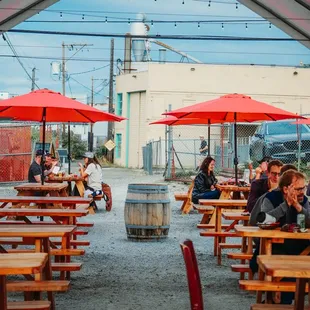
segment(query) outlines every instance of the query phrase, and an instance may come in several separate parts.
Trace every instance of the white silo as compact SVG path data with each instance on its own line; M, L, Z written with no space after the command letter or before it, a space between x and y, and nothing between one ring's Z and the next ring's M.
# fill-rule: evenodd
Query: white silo
M133 38L132 41L132 51L134 59L134 61L139 62L148 61L148 53L147 48L146 50L147 44L146 43L147 39L141 38L136 38L138 39ZM146 16L146 15L142 13L138 13L140 14L137 14L136 21L132 22L131 27L131 35L142 36L147 36L148 34L149 27L145 24Z
M61 71L61 66L60 62L53 61L51 64L51 72L52 76L59 76Z

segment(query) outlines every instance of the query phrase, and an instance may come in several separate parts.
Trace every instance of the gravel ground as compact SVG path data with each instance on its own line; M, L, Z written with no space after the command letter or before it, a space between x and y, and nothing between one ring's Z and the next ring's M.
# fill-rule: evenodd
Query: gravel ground
M205 308L209 310L241 310L250 309L250 305L255 302L255 295L239 290L238 285L239 274L230 271L231 260L227 260L223 254L223 264L219 267L213 254L213 238L201 238L195 225L201 220L201 215L193 213L184 216L180 214L180 202L175 202L173 195L174 191L182 191L187 189L188 185L170 182L169 186L172 214L169 236L166 240L158 242L132 242L127 240L123 212L128 183L149 183L164 182L161 175L147 176L143 171L117 168L107 168L103 170L105 181L112 187L113 199L113 207L111 212L105 212L104 201L98 204L100 211L94 215L89 216L84 220L95 222L94 227L88 229L90 233L86 236L79 236L80 239L86 239L91 241L91 246L86 248L85 256L72 259L84 262L81 272L72 273L71 288L67 293L56 294L56 301L57 309L65 310L69 309L82 310L116 310L120 309L129 310L161 309L174 310L190 309L188 290L184 263L178 243L188 238L194 241L199 266L204 298ZM0 187L0 195L15 195L14 189L7 187Z

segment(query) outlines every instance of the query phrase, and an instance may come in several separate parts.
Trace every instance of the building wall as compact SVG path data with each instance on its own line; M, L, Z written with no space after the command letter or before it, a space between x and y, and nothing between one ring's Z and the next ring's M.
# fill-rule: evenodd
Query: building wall
M142 167L141 148L148 140L164 138L165 125L147 125L151 122L161 118L161 114L169 109L169 105L174 109L217 98L222 95L229 93L242 93L250 96L255 99L295 113L310 114L310 89L308 85L310 78L310 69L304 68L264 66L222 65L180 64L149 64L147 72L137 72L118 76L116 80L116 91L123 94L123 115L130 120L115 124L115 132L123 134L122 145L122 155L115 161L122 166L135 167ZM133 93L141 93L145 93L145 104L137 104L137 96ZM181 135L186 135L186 129L175 126L175 130L179 131ZM203 128L197 126L197 138ZM130 115L126 112L130 105ZM134 100L128 103L128 98ZM129 142L130 147L124 147Z

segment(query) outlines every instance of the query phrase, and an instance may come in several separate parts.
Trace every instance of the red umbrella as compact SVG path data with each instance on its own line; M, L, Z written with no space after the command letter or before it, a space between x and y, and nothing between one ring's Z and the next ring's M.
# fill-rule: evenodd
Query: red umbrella
M149 125L159 124L163 124L168 126L187 125L193 125L208 124L208 156L210 156L210 124L214 124L223 123L223 121L219 120L200 118L182 118L180 119L174 116L170 115L168 117L149 123Z
M204 102L189 106L162 114L167 115L171 115L180 119L193 118L205 118L216 119L228 122L234 122L234 142L235 156L234 160L235 170L235 180L237 185L237 167L238 163L237 150L237 141L236 137L237 122L252 122L260 120L270 120L274 121L284 119L299 118L303 118L303 117L281 109L275 107L265 103L254 100L250 97L242 94L230 94L219 97L220 98Z
M300 119L294 122L291 123L293 124L303 124L310 125L310 118L303 118L305 119Z
M24 121L32 121L43 122L43 152L44 154L45 142L45 126L46 122L62 122L84 123L94 123L100 121L121 121L125 119L116 115L104 112L64 96L59 93L46 89L30 92L30 93L5 100L0 101L0 118L12 118L13 120ZM69 135L68 139L69 153L69 158L70 156L70 123L69 124ZM42 185L44 181L44 174L42 168ZM70 170L70 158L69 159L69 172ZM42 155L42 167L44 159Z

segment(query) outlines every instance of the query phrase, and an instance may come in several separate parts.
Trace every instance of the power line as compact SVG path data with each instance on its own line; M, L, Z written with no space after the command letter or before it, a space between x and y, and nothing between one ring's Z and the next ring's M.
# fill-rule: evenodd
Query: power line
M70 76L70 80L71 79L81 86L88 90L92 92L92 89L86 86L77 80ZM100 92L94 92L95 95L99 95L102 90L98 91Z
M257 52L235 51L230 51L200 50L181 50L184 52L188 53L192 53L221 54L239 54L260 55L271 55L290 56L310 56L310 53L291 53L269 52ZM54 49L60 49L60 47L55 45L56 46L42 45L21 45L15 44L15 47L31 48ZM109 48L101 47L95 47L91 48L87 48L90 50L109 50ZM120 51L124 51L124 48L115 48L115 50ZM81 74L90 72L94 72L91 69L90 71L82 72L81 73ZM95 69L94 70L99 70L105 67L106 66ZM6 46L8 45L0 44L0 46ZM74 75L76 74L80 74L80 73L74 73Z
M83 71L85 72L72 73L69 75L77 75L89 73L100 70L109 66L110 65L106 65L98 68L94 68L93 70Z
M259 37L245 37L223 36L194 35L160 35L158 34L154 35L151 34L147 35L131 35L130 37L134 39L145 39L154 38L159 39L182 40L189 40L212 41L254 41L277 42L283 42L310 41L309 39L299 38L285 38L273 37L269 38ZM16 29L12 29L7 32L14 33L34 34L57 35L77 36L96 37L104 37L125 38L127 34L109 33L101 33L79 32L57 31L35 30Z
M15 57L18 61L20 65L23 69L26 74L35 86L39 89L41 89L40 88L30 74L29 74L27 70L20 59L20 58L17 53L7 34L4 34L3 32L2 36L4 40L5 41L6 41L9 47L13 53Z

